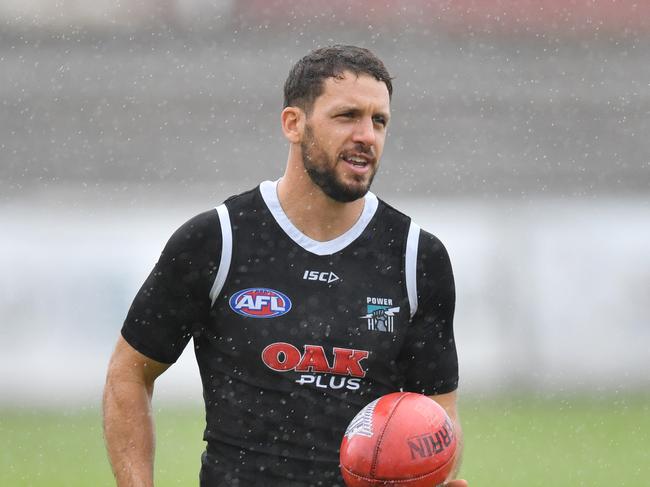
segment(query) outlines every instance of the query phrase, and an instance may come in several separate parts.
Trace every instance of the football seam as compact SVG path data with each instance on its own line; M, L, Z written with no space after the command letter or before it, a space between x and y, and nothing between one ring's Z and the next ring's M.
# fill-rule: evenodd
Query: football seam
M384 424L378 439L373 453L372 462L369 474L374 477L376 473L376 467L377 467L379 451L381 447L382 443L384 437L389 424L392 417L395 413L401 401L409 394L407 393L400 396L395 403L386 420Z

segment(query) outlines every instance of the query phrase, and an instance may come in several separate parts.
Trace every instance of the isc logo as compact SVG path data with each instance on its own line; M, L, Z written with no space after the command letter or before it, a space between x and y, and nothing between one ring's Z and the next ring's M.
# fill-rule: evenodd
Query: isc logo
M241 315L256 318L271 318L283 315L290 311L292 304L289 298L281 292L272 289L262 288L249 288L236 293L230 298L229 303L232 310Z
M303 277L304 280L325 282L326 283L330 283L336 281L340 279L335 273L331 272L324 272L305 270Z

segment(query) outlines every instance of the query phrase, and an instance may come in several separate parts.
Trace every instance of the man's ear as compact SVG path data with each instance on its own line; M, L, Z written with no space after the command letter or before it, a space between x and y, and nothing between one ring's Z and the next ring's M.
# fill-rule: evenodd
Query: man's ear
M299 107L290 106L284 109L281 114L281 123L283 132L285 136L290 142L295 144L300 142L302 139L306 118L305 112Z

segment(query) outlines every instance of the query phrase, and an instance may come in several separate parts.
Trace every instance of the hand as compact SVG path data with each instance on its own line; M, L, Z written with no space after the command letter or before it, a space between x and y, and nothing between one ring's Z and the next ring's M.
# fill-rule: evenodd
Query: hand
M444 484L445 487L468 487L468 482L465 480L453 480Z

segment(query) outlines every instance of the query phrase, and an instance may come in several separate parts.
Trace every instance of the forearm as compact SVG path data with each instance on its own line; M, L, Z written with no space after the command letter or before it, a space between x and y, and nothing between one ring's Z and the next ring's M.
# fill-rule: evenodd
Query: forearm
M457 411L455 416L452 420L454 424L454 432L456 436L457 440L456 452L454 460L454 465L450 474L449 479L456 479L458 476L462 462L463 449L464 445L462 428L459 417Z
M118 487L153 487L153 468L155 443L154 438L154 427L151 408L151 398L152 388L136 381L120 380L109 375L105 387L103 404L104 422L104 434L109 457Z
M440 404L444 408L453 424L454 431L457 441L456 452L454 458L454 463L448 479L456 479L459 472L462 461L462 456L464 443L463 438L463 433L457 405L457 393L455 391L449 393L429 396L434 400Z

